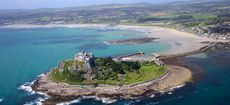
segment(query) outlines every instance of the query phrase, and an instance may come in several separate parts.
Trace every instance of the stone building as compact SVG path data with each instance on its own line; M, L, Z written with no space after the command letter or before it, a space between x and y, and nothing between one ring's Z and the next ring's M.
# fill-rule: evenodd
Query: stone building
M92 69L94 66L94 57L93 53L88 53L84 51L83 51L79 52L79 53L75 55L74 59L77 61L84 62L85 63L85 67L89 69Z

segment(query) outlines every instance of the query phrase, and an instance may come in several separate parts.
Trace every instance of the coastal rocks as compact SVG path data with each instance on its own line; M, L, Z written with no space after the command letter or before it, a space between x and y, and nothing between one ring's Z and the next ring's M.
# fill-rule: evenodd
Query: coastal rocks
M50 81L49 73L48 73L41 77L37 80L36 81L32 87L34 91L44 92L50 95L52 97L44 102L45 103L50 102L55 104L59 102L68 101L81 97L86 96L108 97L113 99L122 98L127 99L131 98L147 96L157 92L164 91L166 91L173 87L177 86L182 85L190 80L191 80L192 74L189 70L183 67L175 66L168 66L169 70L167 74L166 74L160 78L145 82L133 85L125 85L121 86L117 85L112 85L100 84L96 86L94 85L71 85L64 83L56 83L51 80Z
M219 43L215 43L217 44L210 49L212 50L230 50L230 42L217 42Z
M105 43L112 44L140 44L152 42L160 38L150 38L146 37L148 38L143 38L129 39L123 40L109 41Z

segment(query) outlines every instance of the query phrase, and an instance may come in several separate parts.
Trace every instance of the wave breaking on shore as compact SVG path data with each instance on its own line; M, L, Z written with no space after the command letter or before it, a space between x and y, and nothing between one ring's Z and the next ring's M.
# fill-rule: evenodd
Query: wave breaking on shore
M106 97L89 96L83 96L83 97L75 99L70 101L59 103L56 105L68 105L80 103L82 100L87 99L95 99L96 101L100 101L105 104L111 104L116 102L120 99L114 99ZM180 85L173 87L166 91L160 91L161 96L162 95L164 94L168 94L170 95L174 93L171 93L177 89L181 88L185 86L185 84L182 85ZM153 98L157 97L155 93L151 95L150 94L149 98ZM141 101L137 98L130 98L132 101L132 99L136 101L135 102ZM157 102L153 105L158 104L158 102ZM181 98L180 96L179 98Z
M78 98L70 101L59 103L56 105L68 105L80 103L83 99L93 99L97 101L100 101L105 104L111 104L115 102L117 102L117 100L115 99L108 98L104 97L90 96L83 96L82 98Z
M4 99L5 98L0 98L0 104Z
M45 93L41 92L35 92L32 88L32 84L33 86L36 80L35 80L31 82L27 82L19 86L18 89L21 90L25 91L29 93L29 95L34 95L35 94L40 95L36 100L29 102L27 102L23 105L44 105L41 103L50 97ZM45 75L46 74L42 74L38 76L37 79Z
M135 85L127 86L121 86L101 85L97 86L99 87L94 88L90 86L85 86L83 87L74 85L74 86L63 83L58 83L52 82L49 78L49 73L45 74L36 80L36 82L33 82L29 85L25 85L30 87L24 89L31 91L31 87L34 91L39 92L49 92L49 94L51 98L47 100L43 101L44 103L48 102L52 102L56 104L65 105L71 104L71 103L75 102L79 102L80 100L76 101L76 99L94 99L100 101L101 101L106 104L108 104L113 103L117 101L117 99L138 99L144 97L150 97L150 96L154 97L153 93L154 94L156 94L162 92L162 91L167 92L169 91L169 94L171 94L170 91L172 91L183 86L185 82L189 82L191 78L192 74L191 71L183 67L175 66L169 66L170 69L166 76L163 77L157 81L150 81ZM58 91L56 90L61 90L62 91ZM54 101L58 100L58 102ZM63 102L65 103L60 103Z

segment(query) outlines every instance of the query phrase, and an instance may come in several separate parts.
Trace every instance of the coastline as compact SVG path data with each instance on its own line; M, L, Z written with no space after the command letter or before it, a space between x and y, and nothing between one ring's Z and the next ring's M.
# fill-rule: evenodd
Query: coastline
M46 93L52 97L44 102L44 104L51 104L49 103L55 104L60 103L56 100L60 100L60 102L70 101L71 100L83 97L84 96L89 96L104 97L114 99L120 99L118 98L127 99L138 98L140 97L149 96L155 93L157 93L163 91L167 91L177 86L185 85L185 83L190 81L192 77L192 75L191 71L183 67L169 65L169 72L163 76L161 78L146 82L133 85L126 85L122 86L116 85L111 85L99 84L98 86L90 85L71 85L64 83L56 83L51 81L49 77L49 73L46 74L38 79L32 86L33 90Z
M116 86L106 85L100 85L96 87L92 85L92 86L69 85L64 83L55 83L48 79L48 74L38 78L32 86L33 90L46 93L52 97L44 101L44 104L54 104L61 102L70 101L80 97L86 96L90 96L107 97L114 99L119 98L123 98L127 99L131 98L148 96L162 91L167 91L175 87L183 85L192 80L192 73L188 68L184 67L182 63L177 62L173 64L171 58L167 58L162 60L171 68L170 72L167 75L162 77L159 81L151 81L135 85L136 86L120 86L114 85ZM158 42L159 41L165 42L171 44L172 49L165 52L159 52L160 55L167 56L186 53L193 52L197 51L204 47L209 45L209 43L201 43L204 42L219 42L214 40L193 35L193 34L182 32L172 29L164 28L160 27L138 26L131 26L119 25L117 26L109 26L109 28L122 29L127 29L141 31L149 33L147 37L159 38ZM7 26L7 28L48 28L59 27L80 28L104 28L108 25L87 24L83 25L79 25L35 25ZM176 70L182 70L179 72ZM177 58L177 56L173 58ZM185 55L180 55L183 56Z
M199 49L208 45L208 43L202 43L205 42L227 42L223 40L216 40L208 38L198 36L191 33L183 32L173 29L169 28L154 26L137 26L123 25L111 26L104 24L53 24L41 25L21 24L16 24L14 25L0 26L0 28L4 29L5 28L22 29L41 28L54 28L58 27L75 28L98 28L119 29L124 29L138 31L146 33L147 35L143 37L150 38L157 38L157 41L167 43L171 46L171 49L164 52L155 52L163 55L171 55L183 53L191 52L199 50Z
M185 63L180 60L181 57L186 56L188 56L183 54L178 56L168 57L161 59L161 60L167 64L169 68L169 72L164 75L158 79L137 84L133 85L126 85L122 86L116 85L107 85L99 84L98 86L90 85L69 85L65 83L55 83L50 80L48 76L49 76L48 73L38 78L32 86L33 91L43 92L47 94L51 97L44 101L43 100L43 104L54 104L72 101L73 100L84 98L94 98L102 100L107 99L107 100L122 99L133 99L145 97L151 97L152 95L164 92L169 92L174 89L182 87L186 84L190 82L192 82L197 78L193 78L193 72L187 67ZM221 43L216 43L214 46L210 47L206 50L201 49L197 51L191 52L191 54L195 54L215 49L220 47L227 48L223 46L225 46L226 43L219 42ZM230 45L230 43L227 44Z

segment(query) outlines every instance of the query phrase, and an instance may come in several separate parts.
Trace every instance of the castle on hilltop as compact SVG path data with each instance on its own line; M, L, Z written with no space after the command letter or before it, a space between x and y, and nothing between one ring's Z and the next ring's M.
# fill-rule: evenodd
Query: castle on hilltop
M94 57L93 53L88 53L82 50L82 51L76 54L74 58L76 61L84 62L85 63L85 67L89 69L92 69L94 66Z
M95 67L94 58L94 57L93 53L88 53L84 51L80 51L82 52L77 53L74 58L74 59L69 60L60 62L60 63L57 68L60 72L67 71L74 74L75 73L78 71L82 71L83 73L82 77L83 76L86 80L91 80L96 76L93 73L92 69Z

